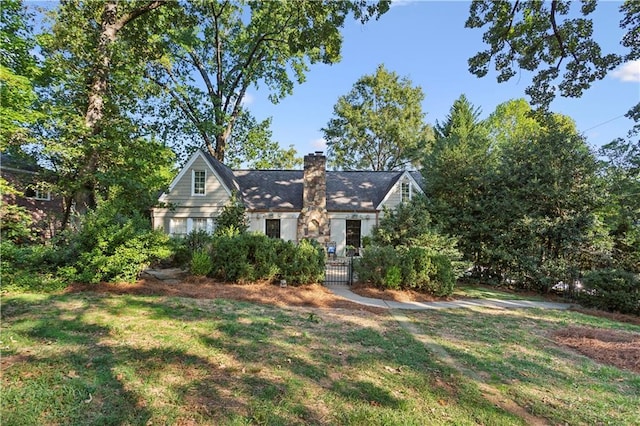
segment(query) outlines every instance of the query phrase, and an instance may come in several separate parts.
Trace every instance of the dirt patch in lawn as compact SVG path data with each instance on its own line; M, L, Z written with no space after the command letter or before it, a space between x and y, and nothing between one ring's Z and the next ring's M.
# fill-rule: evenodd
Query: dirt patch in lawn
M197 298L202 299L229 299L285 307L291 306L335 309L339 308L376 313L385 313L386 309L365 306L347 300L334 294L326 288L318 284L282 287L268 283L237 284L223 283L207 278L186 277L178 281L174 280L162 280L149 276L134 283L72 284L66 292L75 292L92 291L102 293L142 295L154 295Z
M569 347L586 356L601 363L640 373L640 334L628 332L593 328L583 327L568 327L554 333L553 338L556 342L564 346Z

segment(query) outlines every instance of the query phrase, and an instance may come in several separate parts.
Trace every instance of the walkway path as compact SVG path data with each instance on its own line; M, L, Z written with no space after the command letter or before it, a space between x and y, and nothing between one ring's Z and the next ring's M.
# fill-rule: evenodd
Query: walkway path
M348 286L340 285L327 285L326 287L335 294L353 302L368 306L392 309L431 310L458 308L485 307L496 308L532 308L555 309L563 310L568 308L572 305L565 303L547 302L524 300L477 299L459 299L451 301L433 302L400 302L370 298L358 295L350 290Z

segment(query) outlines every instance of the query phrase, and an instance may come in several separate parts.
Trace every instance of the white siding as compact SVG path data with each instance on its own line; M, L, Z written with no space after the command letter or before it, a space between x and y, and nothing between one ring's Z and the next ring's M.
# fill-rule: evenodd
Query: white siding
M257 213L249 213L249 231L254 232L265 233L266 219L280 219L280 235L281 239L291 241L296 241L297 235L297 221L299 214L294 212L286 213L268 213L261 212Z
M344 256L346 243L346 220L361 220L361 238L365 236L370 236L373 228L376 224L376 213L362 213L354 215L353 213L329 213L329 218L331 223L330 232L330 241L336 242L336 251L338 256Z
M229 195L227 191L205 159L200 155L192 163L188 168L182 172L179 180L173 183L171 188L163 197L163 202L176 204L180 207L195 207L218 206L224 206L229 199ZM194 171L206 171L206 175L205 196L192 196L193 177Z

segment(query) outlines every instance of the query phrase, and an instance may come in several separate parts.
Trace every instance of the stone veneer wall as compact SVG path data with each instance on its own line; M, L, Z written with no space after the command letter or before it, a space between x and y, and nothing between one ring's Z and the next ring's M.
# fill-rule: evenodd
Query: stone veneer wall
M303 198L303 208L298 218L297 231L297 237L298 241L306 238L316 240L323 245L327 243L330 238L329 221L326 208L326 158L321 151L309 154L304 157Z

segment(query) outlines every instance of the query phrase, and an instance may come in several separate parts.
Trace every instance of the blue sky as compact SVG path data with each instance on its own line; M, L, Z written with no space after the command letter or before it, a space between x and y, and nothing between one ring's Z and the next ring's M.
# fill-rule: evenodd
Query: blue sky
M266 90L253 89L249 96L247 105L258 120L272 116L273 138L284 147L293 145L300 156L313 151L325 149L320 129L326 125L332 116L333 108L339 97L348 93L359 78L367 74L373 74L378 64L384 64L387 69L411 80L414 86L420 86L425 94L423 108L428 123L433 124L444 119L455 99L464 93L471 102L482 109L482 118L488 116L498 104L516 98L527 98L525 91L531 80L531 74L524 71L507 82L498 84L494 72L481 79L468 72L467 59L485 48L482 39L483 30L474 30L463 28L469 9L469 1L396 1L390 10L377 21L371 21L364 25L354 21L347 24L343 31L344 41L341 62L331 66L319 64L311 67L306 82L294 88L294 93L274 106L268 100ZM551 110L572 117L590 145L597 147L625 134L633 125L632 121L623 116L640 98L640 61L636 61L598 81L579 98L558 98L552 103ZM619 28L620 14L618 10L621 2L601 2L593 16L595 37L605 51L622 49L619 43L623 33Z

